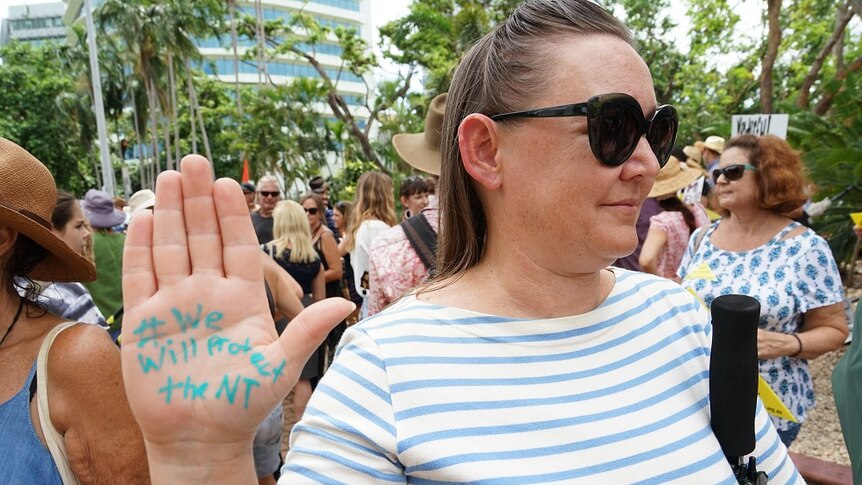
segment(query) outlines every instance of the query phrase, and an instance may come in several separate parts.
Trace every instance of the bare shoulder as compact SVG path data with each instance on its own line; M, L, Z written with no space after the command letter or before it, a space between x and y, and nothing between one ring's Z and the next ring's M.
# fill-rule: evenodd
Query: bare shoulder
M73 413L102 400L107 396L114 397L124 393L122 381L119 350L104 330L94 325L86 324L77 324L60 333L51 348L48 359L49 394L53 407L56 402L58 410L63 409Z
M89 324L76 324L58 334L49 354L49 360L62 360L64 364L59 366L51 366L52 377L56 371L59 378L65 374L72 376L78 376L82 375L82 370L92 368L96 371L106 360L119 361L119 350L105 330L97 326Z

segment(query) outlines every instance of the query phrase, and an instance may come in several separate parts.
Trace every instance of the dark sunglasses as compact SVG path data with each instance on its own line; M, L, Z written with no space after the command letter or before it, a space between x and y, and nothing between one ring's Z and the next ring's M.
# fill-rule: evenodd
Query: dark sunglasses
M729 165L723 168L715 169L712 173L713 182L717 183L719 177L723 175L727 181L736 181L742 178L746 170L754 171L757 169L754 165L748 164L732 164L734 165Z
M279 197L280 193L277 191L269 192L271 191L262 191L258 192L260 193L262 197Z
M309 208L304 208L305 212L311 215L317 215L319 211L320 210L316 207L313 207Z
M666 164L674 144L678 126L678 117L676 109L670 105L659 106L649 121L645 119L640 105L636 99L629 95L621 93L611 93L591 97L587 102L532 110L513 112L491 116L491 120L498 121L513 118L528 118L586 116L588 120L588 132L591 149L595 157L604 164L610 166L618 166L625 162L634 152L641 136L646 135L647 140L661 167Z

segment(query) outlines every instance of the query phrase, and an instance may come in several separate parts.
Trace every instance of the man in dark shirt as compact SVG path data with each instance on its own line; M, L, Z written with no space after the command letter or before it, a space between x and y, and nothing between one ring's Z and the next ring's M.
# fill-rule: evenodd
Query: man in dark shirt
M264 244L273 240L273 221L272 214L276 205L281 199L280 191L276 178L272 176L264 176L260 180L257 186L257 191L259 195L260 207L258 211L251 213L251 218L259 243Z

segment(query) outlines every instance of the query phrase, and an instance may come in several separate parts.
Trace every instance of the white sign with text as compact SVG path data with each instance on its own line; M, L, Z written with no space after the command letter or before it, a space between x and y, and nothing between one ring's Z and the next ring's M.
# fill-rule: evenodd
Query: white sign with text
M758 135L771 134L786 140L787 131L789 122L789 115L785 114L755 114L751 115L733 115L731 123L731 136L735 136L741 134L749 134Z

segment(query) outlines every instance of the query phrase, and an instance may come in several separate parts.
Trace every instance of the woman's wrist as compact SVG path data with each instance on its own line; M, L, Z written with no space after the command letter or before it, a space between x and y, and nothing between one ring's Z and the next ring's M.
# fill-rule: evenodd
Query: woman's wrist
M792 333L790 334L793 338L795 346L796 344L796 350L792 353L788 355L791 357L797 357L803 352L804 346L801 338L798 333Z
M233 443L200 443L176 442L164 445L146 441L147 454L152 484L201 483L256 483L256 479L251 442Z

